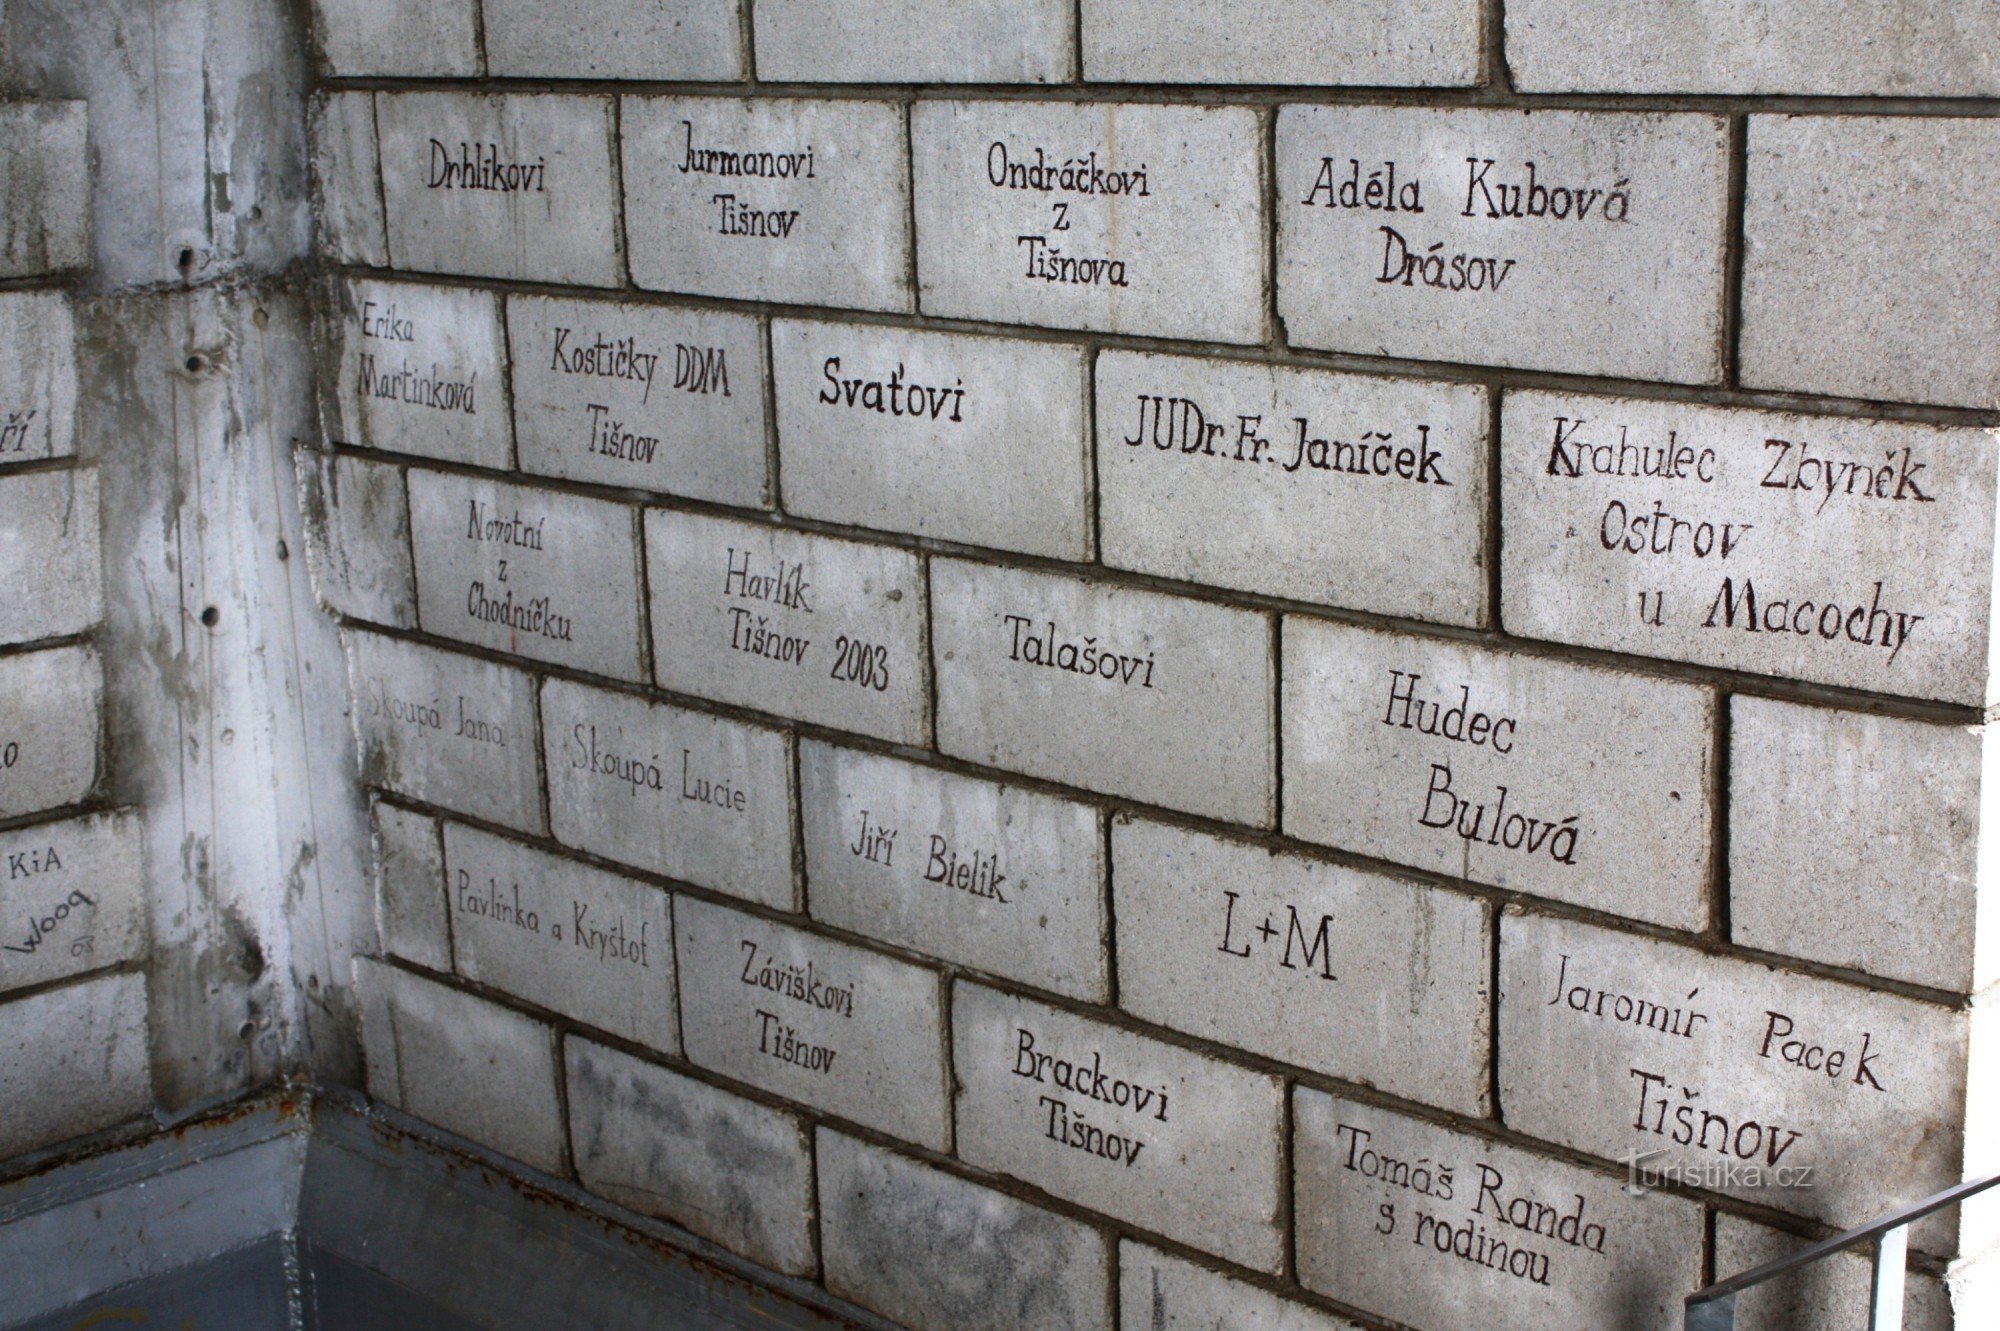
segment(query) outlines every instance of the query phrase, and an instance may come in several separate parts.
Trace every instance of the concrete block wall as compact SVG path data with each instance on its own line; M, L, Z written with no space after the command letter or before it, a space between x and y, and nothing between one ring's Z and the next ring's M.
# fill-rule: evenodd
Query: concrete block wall
M363 779L374 798L380 954L356 973L373 1094L913 1327L1668 1328L1701 1283L1996 1166L1992 983L2000 977L1990 765L2000 340L1989 262L2000 195L2000 30L1958 5L1675 1L1620 19L1562 0L1446 4L596 0L555 11L506 0L317 0L313 154L324 273L313 569L344 636ZM1911 1325L1982 1326L1992 1317L1992 1207L1926 1222L1912 1245ZM1746 1326L1829 1325L1865 1306L1866 1268L1852 1260L1745 1300Z

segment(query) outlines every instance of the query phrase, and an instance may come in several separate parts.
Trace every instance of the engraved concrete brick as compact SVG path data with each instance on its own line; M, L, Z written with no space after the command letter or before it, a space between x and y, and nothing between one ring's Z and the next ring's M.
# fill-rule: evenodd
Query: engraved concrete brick
M760 0L754 13L758 76L777 82L958 83L1051 83L1067 81L1071 66L1071 8L1062 0L885 0L839 10L837 40L829 40L829 9L815 0Z
M1988 738L1982 730L1738 696L1731 700L1730 854L1731 938L1746 945L1959 992L1973 993L2000 977L1993 939L1980 940L1976 908L1981 839L1982 779Z
M90 197L86 102L80 101L16 101L0 106L0 278L28 276L82 268L91 260Z
M1753 116L1750 121L1744 223L1741 376L1745 386L1990 408L2000 397L2000 283L1990 264L2000 172L2000 124L1988 119Z
M95 625L102 612L102 579L99 531L99 486L96 470L87 468L0 477L0 589L0 645L79 633Z
M0 292L0 465L69 455L75 452L75 412L77 384L74 351L75 329L67 294L56 291Z
M339 91L319 93L310 104L308 129L319 245L326 255L338 262L385 268L389 264L380 185L380 173L373 93Z
M1871 1293L1871 1248L1865 1244L1741 1292L1736 1299L1736 1331L1805 1331L1809 1328L1859 1327L1868 1324ZM1715 1278L1723 1280L1808 1247L1810 1241L1725 1213L1717 1213L1715 1237ZM1951 1305L1942 1281L1916 1271L1906 1275L1902 1331L1951 1331L1953 1325ZM1971 1321L1959 1323L1970 1330Z
M1471 898L1152 822L1122 820L1113 827L1114 913L1118 926L1120 1006L1148 1021L1467 1114L1486 1114L1491 1007L1488 979L1493 942L1486 907Z
M358 279L341 285L336 315L339 352L332 391L322 396L339 415L325 423L333 441L498 469L508 467L511 440L498 297L491 292Z
M910 309L908 200L903 109L889 102L838 100L625 97L622 106L622 150L633 280L640 287L691 294L876 310Z
M363 783L525 831L538 832L544 827L535 737L536 715L532 681L519 670L370 633L352 631L345 636Z
M691 1062L796 1101L933 1149L948 1150L951 1131L944 1061L941 982L935 972L786 925L683 896L677 900L677 938L686 1055Z
M329 72L342 76L470 77L482 73L478 44L477 0L314 0L315 34Z
M1107 564L1173 578L1327 604L1469 626L1485 620L1487 595L1482 539L1489 487L1486 392L1477 387L1128 352L1105 352L1098 357L1095 378L1102 543Z
M939 748L947 754L1190 812L1264 826L1272 821L1275 773L1270 623L1260 614L1148 592L1100 586L1064 576L938 560L932 562Z
M1076 105L1011 102L919 101L911 113L920 306L928 314L1055 327L1245 343L1263 339L1265 255L1261 133L1256 112L1246 107L1202 108L1154 105Z
M455 962L461 975L621 1037L669 1053L678 1052L672 910L668 892L449 821L443 832Z
M1197 0L1083 0L1081 11L1084 76L1092 81L1125 83L1256 84L1463 87L1479 80L1481 12L1475 0L1418 3L1414 0L1268 0L1253 7L1206 5Z
M1705 383L1721 378L1728 134L1720 115L1328 106L1283 108L1277 122L1278 308L1294 344L1356 353Z
M376 918L383 952L445 974L452 971L451 936L443 847L437 822L432 818L378 802L373 813L376 858Z
M1225 1276L1127 1238L1119 1244L1121 1325L1158 1331L1359 1331L1351 1322L1281 1298L1248 1283Z
M522 470L756 508L768 505L763 338L757 319L738 314L635 304L517 296L507 306L513 399Z
M80 803L95 786L99 767L100 714L103 689L102 669L96 653L85 646L0 658L0 819Z
M1690 930L1704 928L1713 840L1710 813L1713 694L1700 686L1472 646L1293 617L1284 624L1284 827L1301 838L1439 872Z
M1661 1193L1633 1194L1616 1174L1595 1172L1388 1111L1300 1087L1294 1093L1298 1269L1305 1286L1394 1320L1440 1330L1474 1325L1534 1328L1538 1331L1599 1331L1613 1327L1666 1331L1679 1327L1681 1298L1702 1284L1703 1212L1700 1204Z
M669 689L906 743L922 743L926 735L924 585L918 559L910 552L772 527L682 513L648 511L645 522L656 676Z
M626 679L641 678L640 578L635 511L624 505L475 478L416 470L408 476L412 536L422 625L428 631L505 652Z
M743 78L743 48L736 0L586 0L554 7L530 0L482 0L489 71L496 76L679 81L727 81Z
M1650 1152L1647 1168L1679 1167L1714 1190L1841 1225L1858 1224L1960 1178L1969 1035L1965 1013L1569 921L1510 914L1502 921L1500 1091L1508 1126L1612 1160ZM1927 1251L1950 1253L1953 1234L1942 1216L1915 1226L1912 1240Z
M0 835L0 860L9 870L0 897L0 993L142 958L146 947L146 883L142 863L139 815L126 810L22 828Z
M953 1018L959 1155L969 1163L1011 1175L1048 1192L1260 1271L1275 1272L1282 1262L1281 1204L1283 1085L1278 1078L1243 1070L1165 1042L962 981L954 989Z
M402 468L350 455L339 455L302 447L295 454L306 520L307 554L318 597L332 611L352 618L403 628L415 628L417 616L415 576L411 564L407 495Z
M1089 454L1084 414L1085 357L1078 347L847 324L778 321L772 331L774 376L787 510L801 516L1074 560L1088 559L1091 550Z
M382 93L377 96L380 157L390 250L397 268L599 287L619 285L622 273L609 98L600 96L432 92Z
M833 1292L919 1331L1011 1331L1026 1327L1110 1331L1110 1252L1101 1230L822 1127L816 1136L826 1284Z
M111 1126L142 1114L152 1104L144 976L121 973L45 992L5 1005L5 1033L0 1039L0 1155L11 1156Z
M1508 394L1503 410L1503 618L1509 631L1533 637L1882 692L1976 704L1995 696L1988 660L2000 451L1987 431L1525 391Z
M796 908L791 807L791 744L782 732L553 679L543 687L542 708L554 836L566 844L663 875L784 910Z
M960 776L894 759L807 741L801 755L802 829L814 917L855 932L1049 990L1101 1002L1107 997L1108 965L1102 836L1098 811L1038 793Z
M355 958L354 977L370 1096L546 1173L563 1169L565 1139L555 1030L541 1022L465 992L366 957Z
M812 1152L808 1133L798 1118L578 1037L565 1042L572 1147L580 1180L592 1192L643 1213L668 1219L766 1266L793 1275L811 1275L814 1269Z

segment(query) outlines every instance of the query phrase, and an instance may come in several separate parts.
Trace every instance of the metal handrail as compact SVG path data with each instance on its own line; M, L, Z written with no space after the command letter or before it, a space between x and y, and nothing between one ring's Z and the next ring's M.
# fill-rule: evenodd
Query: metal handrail
M1868 1331L1901 1331L1909 1224L2000 1184L2000 1173L1964 1182L1891 1214L1709 1286L1685 1298L1684 1331L1735 1331L1735 1297L1742 1291L1836 1253L1875 1239Z

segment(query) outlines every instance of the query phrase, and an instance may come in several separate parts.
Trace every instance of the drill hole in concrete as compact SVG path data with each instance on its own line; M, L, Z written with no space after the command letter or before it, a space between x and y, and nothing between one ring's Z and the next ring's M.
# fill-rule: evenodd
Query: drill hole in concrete
M207 627L212 628L219 624L220 614L218 608L214 606L208 606L202 611L199 617L202 624Z

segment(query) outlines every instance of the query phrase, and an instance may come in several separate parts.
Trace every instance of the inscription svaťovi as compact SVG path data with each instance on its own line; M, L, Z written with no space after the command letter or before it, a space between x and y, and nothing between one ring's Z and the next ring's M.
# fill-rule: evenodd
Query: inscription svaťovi
M1689 114L1356 107L1290 107L1280 110L1277 129L1278 307L1296 344L1360 353L1711 383L1721 371L1727 134L1721 117Z
M1041 325L1250 343L1262 336L1264 256L1259 129L1252 109L1141 105L1067 106L1053 104L924 101L912 108L912 142L921 301L926 313Z
M339 404L344 443L495 468L507 466L510 427L507 413L498 300L492 293L403 283L352 280L342 288L341 354L333 398Z
M1536 637L1875 691L1970 704L1986 703L1999 453L1990 432L1543 393L1510 394L1503 407L1503 613L1509 629Z

